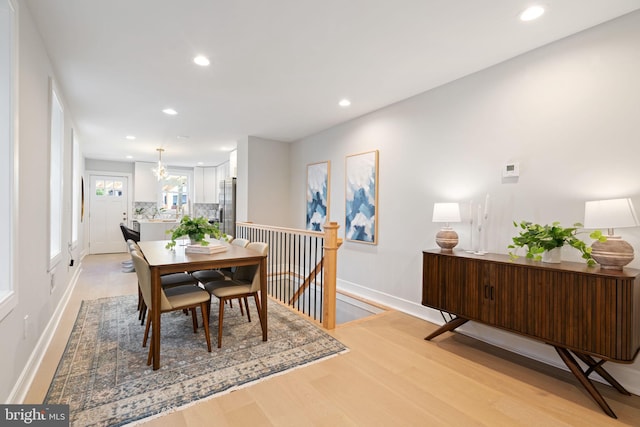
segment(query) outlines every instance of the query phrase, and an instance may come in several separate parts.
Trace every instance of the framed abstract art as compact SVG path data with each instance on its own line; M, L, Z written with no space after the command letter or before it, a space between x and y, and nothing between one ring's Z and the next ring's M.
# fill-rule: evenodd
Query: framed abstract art
M345 236L347 240L357 242L372 244L377 244L377 222L378 186L378 150L346 156L345 175Z
M322 231L322 227L328 219L330 205L329 201L330 187L330 161L308 164L307 167L306 200L306 230Z

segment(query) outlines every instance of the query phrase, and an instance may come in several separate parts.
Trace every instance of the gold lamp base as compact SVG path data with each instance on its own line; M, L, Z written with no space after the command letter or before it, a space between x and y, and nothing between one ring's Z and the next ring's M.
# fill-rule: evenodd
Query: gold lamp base
M592 250L591 254L594 260L604 269L622 270L624 266L630 263L634 258L634 250L632 246L618 236L607 236L607 240L604 242L595 241L591 246Z
M457 245L459 240L458 235L454 230L449 227L443 227L436 235L436 242L441 249L441 252L453 252L453 248Z

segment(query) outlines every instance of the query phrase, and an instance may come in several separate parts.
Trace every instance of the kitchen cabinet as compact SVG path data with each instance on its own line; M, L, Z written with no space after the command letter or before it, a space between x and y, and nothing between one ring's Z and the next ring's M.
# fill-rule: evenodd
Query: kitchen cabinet
M147 202L158 203L158 183L157 179L153 173L153 170L157 164L148 162L135 162L134 174L134 201L139 202Z
M217 167L194 167L194 203L217 203Z

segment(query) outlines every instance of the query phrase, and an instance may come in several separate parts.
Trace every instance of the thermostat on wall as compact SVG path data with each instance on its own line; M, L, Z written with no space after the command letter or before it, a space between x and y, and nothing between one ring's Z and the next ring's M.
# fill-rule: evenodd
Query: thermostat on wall
M517 162L511 162L505 164L502 169L502 177L519 177L519 163Z

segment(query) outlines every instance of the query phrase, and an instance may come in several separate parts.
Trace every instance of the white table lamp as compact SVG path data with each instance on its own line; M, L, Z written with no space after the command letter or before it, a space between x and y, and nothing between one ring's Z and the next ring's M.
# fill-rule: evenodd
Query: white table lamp
M640 225L637 218L633 204L630 198L617 199L594 201L587 201L585 204L585 214L584 227L588 229L607 229L607 240L604 242L595 241L592 245L592 257L603 269L616 269L620 270L634 259L634 251L633 247L619 236L614 235L614 228L631 227L635 227Z
M453 222L461 222L459 203L434 203L433 216L432 221L435 222L444 223L444 225L436 235L436 242L441 249L442 252L452 252L454 247L458 244L458 234L448 225Z

